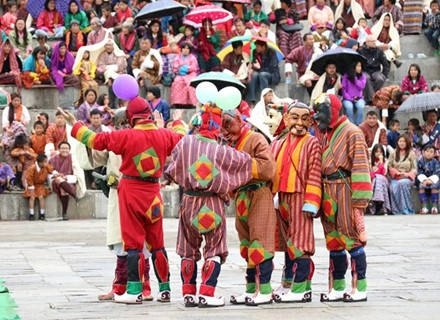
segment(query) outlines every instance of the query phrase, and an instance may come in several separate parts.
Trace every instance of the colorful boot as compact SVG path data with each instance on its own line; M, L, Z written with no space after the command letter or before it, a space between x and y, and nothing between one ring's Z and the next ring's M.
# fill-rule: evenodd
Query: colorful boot
M142 284L140 276L144 274L144 268L145 260L144 255L137 250L128 250L127 261L127 270L128 268L127 277L127 289L125 293L121 295L115 294L114 297L114 301L118 303L133 304L142 304Z
M197 269L197 264L195 260L183 258L181 261L181 269L182 291L184 299L184 303L185 307L194 307L198 306L198 301L196 295L197 287L196 289Z
M321 294L320 302L333 302L342 301L344 296L346 283L345 280L345 275L348 265L347 257L345 249L340 251L330 251L329 281L329 293L325 294Z
M155 272L157 278L159 283L159 293L157 299L158 302L170 302L170 296L169 271L169 266L168 261L167 254L164 248L159 248L161 249L153 250L152 255L152 259Z
M311 302L311 280L310 278L312 267L311 268L312 263L310 258L298 258L294 260L293 271L294 276L291 291L283 295L279 296L275 296L276 302L293 302L298 303Z
M115 277L112 285L112 289L109 293L100 295L98 296L98 300L103 301L110 300L114 300L114 294L120 295L124 294L126 290L127 278L127 256L117 256L116 266L115 271Z
M224 306L224 298L220 296L221 297L215 297L214 295L217 282L219 274L221 269L220 258L216 256L205 261L202 270L202 282L199 291L199 302L198 306L202 308L207 307L217 307Z
M246 292L240 295L232 295L230 298L230 302L237 305L240 304L245 304L247 298L251 297L255 294L256 290L256 268L247 268L246 271Z
M350 251L351 258L352 276L352 291L349 293L345 293L343 299L344 302L356 302L367 301L367 295L366 288L367 290L366 273L367 264L366 259L366 255L363 247L357 247Z
M251 297L247 298L246 305L251 306L256 306L264 304L269 304L273 302L272 295L272 290L270 282L271 277L273 269L273 259L271 258L262 262L256 266L256 272L257 288L256 293Z

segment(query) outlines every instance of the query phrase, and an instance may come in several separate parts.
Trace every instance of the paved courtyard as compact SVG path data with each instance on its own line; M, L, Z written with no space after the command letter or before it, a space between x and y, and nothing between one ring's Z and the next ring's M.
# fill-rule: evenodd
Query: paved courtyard
M217 294L227 296L227 306L215 309L184 309L181 297L179 268L180 260L175 251L177 228L177 219L165 219L164 226L171 273L172 301L169 305L156 302L148 302L141 305L128 306L106 302L98 302L97 295L108 291L113 277L115 256L104 246L106 220L76 220L51 222L5 221L0 222L0 274L18 305L17 311L22 319L144 319L208 319L274 319L278 318L313 319L440 319L440 216L388 216L366 217L369 236L367 251L368 302L349 304L341 302L332 304L319 302L319 293L327 290L327 268L328 258L319 221L315 222L315 231L317 251L314 258L316 270L313 282L313 302L306 304L275 304L257 307L235 306L229 304L229 295L241 292L244 288L244 263L239 255L237 238L234 228L234 219L228 218L228 241L230 253L227 263L222 267ZM272 279L273 288L278 286L282 268L282 254L278 253L274 261L275 269ZM157 284L153 270L151 273L153 292L157 294ZM347 271L347 284L351 277Z

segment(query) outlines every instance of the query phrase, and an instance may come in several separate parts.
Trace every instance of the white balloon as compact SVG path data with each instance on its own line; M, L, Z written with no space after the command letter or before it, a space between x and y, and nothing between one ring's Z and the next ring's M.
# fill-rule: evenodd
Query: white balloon
M207 81L202 81L204 82L199 83L196 88L196 96L199 101L203 104L207 103L208 102L213 102L217 99L218 93L217 87L212 83Z
M218 93L217 100L216 98L215 103L220 109L225 110L231 110L236 108L240 105L242 98L241 92L237 88L232 86L228 86L220 90Z

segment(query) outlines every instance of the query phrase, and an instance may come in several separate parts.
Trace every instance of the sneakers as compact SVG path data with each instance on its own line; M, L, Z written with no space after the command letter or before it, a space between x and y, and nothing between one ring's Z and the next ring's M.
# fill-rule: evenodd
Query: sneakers
M437 214L438 214L438 210L436 206L433 206L431 210L431 214L434 214L432 215Z
M159 292L158 296L157 297L157 301L160 302L167 303L165 302L170 302L170 291L164 290L166 291Z
M196 295L195 295L188 294L184 295L184 303L185 307L189 308L193 307L197 307L198 306L197 297Z
M320 301L323 302L335 302L342 301L344 297L345 292L343 291L337 291L334 289L332 289L328 294L322 293L321 296Z
M135 304L142 304L142 295L141 293L137 294L130 294L126 292L122 295L114 294L114 300L116 303Z
M427 214L429 211L426 207L424 207L420 210L420 214L423 215Z
M199 295L199 302L198 307L200 308L219 307L226 305L225 304L224 298L220 296L220 297L209 296L203 295Z
M280 303L291 303L289 302L296 303L304 303L311 302L312 300L312 295L311 291L307 291L302 293L295 293L291 291L287 293L282 295L275 294L274 297L275 302Z
M360 302L367 301L367 296L366 291L361 292L356 289L355 291L356 292L352 294L350 293L344 293L343 300L345 302Z
M247 299L247 298L251 298L253 295L253 293L244 293L244 294L236 296L235 295L231 295L230 298L230 303L236 305L245 304Z
M258 293L256 294L255 294L250 297L246 298L246 300L245 304L249 306L256 306L266 304L271 304L273 300L272 293L266 294Z

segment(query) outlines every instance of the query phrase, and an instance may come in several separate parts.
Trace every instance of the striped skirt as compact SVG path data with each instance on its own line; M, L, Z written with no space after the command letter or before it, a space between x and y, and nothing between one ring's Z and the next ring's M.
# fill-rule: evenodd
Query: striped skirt
M407 178L396 180L392 179L390 184L391 206L391 212L396 215L397 214L415 214L412 198L411 190L413 185L413 181Z
M404 22L403 31L404 34L420 34L421 32L423 19L423 15L422 11L424 6L424 1L420 0L405 0L403 11L403 24Z
M382 202L383 204L382 208L389 212L391 211L391 207L389 193L389 183L387 178L383 175L377 174L372 181L373 193L372 201Z

